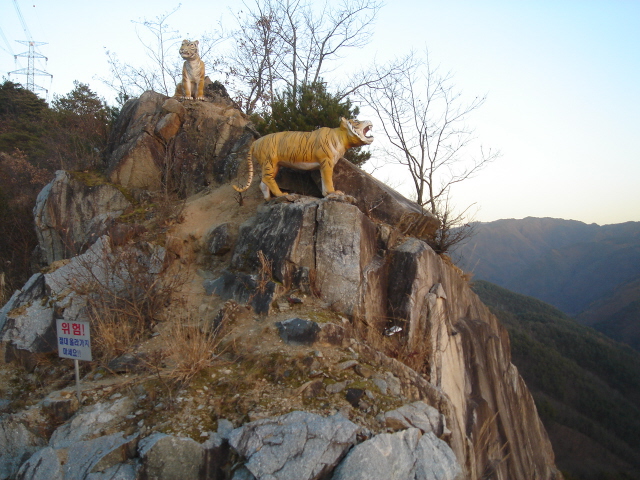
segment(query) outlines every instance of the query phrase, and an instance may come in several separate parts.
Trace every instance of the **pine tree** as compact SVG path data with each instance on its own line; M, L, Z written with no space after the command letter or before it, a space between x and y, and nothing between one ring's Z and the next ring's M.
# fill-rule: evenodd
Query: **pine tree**
M321 127L335 128L340 126L340 118L356 118L359 113L358 106L354 107L349 99L341 100L339 96L328 92L324 82L316 82L299 86L294 95L292 90L288 89L281 94L276 95L276 99L271 103L271 112L263 120L254 118L258 131L262 134L266 134L284 131L312 131ZM371 153L367 151L361 151L361 146L348 150L344 157L355 165L360 166L370 159Z

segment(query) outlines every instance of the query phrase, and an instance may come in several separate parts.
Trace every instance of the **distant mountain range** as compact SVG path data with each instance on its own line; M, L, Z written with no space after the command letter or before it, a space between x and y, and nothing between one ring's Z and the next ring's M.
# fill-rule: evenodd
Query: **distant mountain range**
M470 241L452 254L453 258L462 269L473 273L475 279L486 280L512 291L537 298L556 307L585 325L592 326L609 336L640 350L640 221L601 226L568 220L529 217L521 220L510 219L475 224L476 234Z
M579 324L559 310L539 300L512 292L485 281L473 281L473 289L509 331L513 362L525 380L535 399L538 411L552 442L557 464L567 479L578 480L615 479L640 479L640 353L599 333L590 328Z

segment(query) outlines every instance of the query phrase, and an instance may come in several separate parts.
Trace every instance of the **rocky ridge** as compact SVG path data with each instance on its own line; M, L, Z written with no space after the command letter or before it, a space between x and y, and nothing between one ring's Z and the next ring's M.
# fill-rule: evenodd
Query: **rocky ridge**
M130 205L99 201L106 188L68 187L78 179L62 171L47 188L49 192L84 191L82 202L60 201L60 196L42 193L38 208L50 217L92 221L93 243L81 236L73 258L52 239L66 228L63 221L49 221L40 245L49 270L37 274L0 310L0 327L5 361L20 362L25 368L4 365L0 426L0 478L107 479L177 478L250 479L390 478L407 479L559 479L549 442L528 390L510 360L508 334L468 286L458 270L431 250L424 240L435 229L435 222L393 191L347 165L336 168L336 186L349 195L321 199L295 193L264 204L256 184L240 199L223 182L238 172L238 155L254 135L249 124L227 99L212 95L208 102L180 102L149 92L125 105L111 141L108 190L120 192ZM97 285L131 302L141 286L180 277L161 308L153 313L143 336L117 355L83 366L83 403L78 405L66 364L46 354L56 349L53 319L89 319ZM187 197L176 214L158 222L159 204L145 204L145 191L169 186ZM195 358L205 362L190 378L182 376L181 349L201 338L215 339L210 350ZM209 156L197 142L199 130L221 147ZM180 345L171 342L178 334L175 324L191 330ZM235 130L225 138L214 133Z

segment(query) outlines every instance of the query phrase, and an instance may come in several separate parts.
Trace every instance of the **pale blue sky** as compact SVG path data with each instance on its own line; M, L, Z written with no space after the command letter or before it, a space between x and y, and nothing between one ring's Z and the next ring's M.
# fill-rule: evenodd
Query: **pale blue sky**
M454 72L456 85L469 97L488 94L487 103L469 119L483 144L501 150L504 156L453 191L454 203L461 207L476 202L476 219L483 221L531 216L563 218L603 224L640 220L640 2L629 0L576 1L558 0L481 1L389 0L380 14L373 43L346 59L339 72L344 74L361 62L366 64L376 57L381 60L426 46L441 68ZM104 48L114 51L123 60L133 62L143 54L131 20L154 17L173 8L178 3L159 0L61 1L17 0L34 40L49 42L39 50L50 59L44 68L54 75L52 82L41 76L36 81L59 95L70 91L76 78L106 97L112 95L97 78L109 75ZM233 1L186 0L168 23L187 37L195 39L206 30L214 29ZM13 41L25 38L12 1L0 0L0 27L10 46L0 36L0 76L18 68L11 54L23 52L27 48ZM384 178L395 176L396 169L379 174Z

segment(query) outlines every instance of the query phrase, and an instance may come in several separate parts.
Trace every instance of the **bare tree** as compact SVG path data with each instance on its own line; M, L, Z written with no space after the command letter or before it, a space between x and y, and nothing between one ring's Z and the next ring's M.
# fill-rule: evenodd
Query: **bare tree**
M258 110L264 110L264 106L269 104L275 96L275 88L278 80L277 73L281 67L285 51L285 46L277 32L282 21L280 12L271 0L257 2L254 8L249 10L241 18L240 14L236 17L239 27L231 36L235 41L234 45L226 60L228 69L227 82L235 92L238 101L248 115Z
M236 15L239 28L233 36L236 40L230 60L229 70L242 84L238 89L239 101L247 113L266 108L274 97L275 91L287 89L293 92L299 91L299 86L312 84L319 81L326 73L330 72L334 61L340 59L347 49L364 47L369 41L373 33L372 27L382 5L381 1L345 0L337 7L330 6L328 1L320 5L302 0L256 0L253 6L244 5L247 12Z
M429 62L428 51L423 58L412 52L404 58L373 69L372 73L378 80L359 90L359 96L377 115L389 142L385 152L390 161L406 167L414 187L417 203L440 219L442 226L433 242L433 247L441 253L471 236L472 229L465 225L465 215L469 207L459 214L454 213L449 198L451 187L473 176L490 162L499 156L500 152L476 147L477 140L473 130L467 123L467 117L485 103L486 96L476 97L467 103L455 87L451 73L442 73Z

